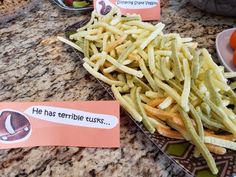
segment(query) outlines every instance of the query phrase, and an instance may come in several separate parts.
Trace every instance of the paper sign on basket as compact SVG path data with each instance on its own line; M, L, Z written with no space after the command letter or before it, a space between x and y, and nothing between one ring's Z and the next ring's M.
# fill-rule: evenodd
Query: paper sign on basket
M140 14L142 18L142 20L160 20L160 0L93 0L94 8L99 14L104 15L105 15L111 11L113 7L119 8L121 12L123 15L130 14Z
M39 146L59 145L64 146L102 147L119 147L120 143L119 114L119 104L115 101L91 101L87 102L24 102L20 103L14 102L0 103L0 149L20 147Z

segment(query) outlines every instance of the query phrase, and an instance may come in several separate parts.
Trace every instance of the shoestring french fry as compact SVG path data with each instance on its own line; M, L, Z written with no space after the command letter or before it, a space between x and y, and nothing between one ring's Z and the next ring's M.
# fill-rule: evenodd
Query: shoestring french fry
M193 56L191 55L189 50L188 47L184 46L182 46L182 50L184 57L188 59L188 60L192 60Z
M169 111L169 112L173 113L177 112L178 104L175 104Z
M165 80L165 79L161 71L162 70L157 70L154 74L154 76L161 80ZM160 69L159 65L157 68ZM172 77L172 76L171 75L171 77Z
M211 109L208 104L207 105L204 101L201 105L201 108L202 112L206 114L207 116L211 116Z
M136 47L136 44L132 44L130 45L129 45L125 51L121 54L117 60L117 62L118 62L122 63L128 56ZM110 67L106 69L106 72L112 72L117 69L117 67L113 65L114 66L110 66Z
M111 88L113 92L116 99L119 100L119 101L123 107L127 110L134 119L139 122L142 121L143 118L142 117L137 111L137 110L130 105L121 95L119 91L114 84Z
M183 139L185 138L181 135L182 134L177 131L169 129L167 129L160 127L157 126L156 128L158 133L166 137L177 139Z
M221 82L215 78L212 78L213 85L217 88L224 91L229 91L230 90L230 86L229 86L225 83Z
M190 141L191 139L188 132L187 132L185 128L179 125L172 121L173 120L168 119L167 122L168 125L172 128L178 131L185 139L185 140Z
M170 130L171 128L170 127L166 125L166 123L162 121L148 116L148 118L150 122L153 126L154 127L158 127L159 126L165 129L166 129Z
M203 124L201 118L201 117L194 107L193 106L192 104L189 105L190 109L190 112L192 116L192 117L194 120L196 124L196 129L199 136L202 141L204 140L204 129Z
M174 117L178 119L180 119L180 116L178 114L174 113L167 112L163 110L155 108L153 108L153 107L146 104L144 104L144 108L148 114L153 116L157 118L163 120L161 121L166 121L168 119L172 119Z
M141 94L140 97L142 101L142 102L146 103L150 102L150 100L145 94Z
M177 52L178 54L178 49L177 49L178 47L177 40L175 39L172 44L172 55L173 63L174 71L176 78L180 81L181 81L185 78L183 78L182 68Z
M183 59L184 73L184 86L183 91L181 97L181 105L183 109L187 112L189 111L189 96L191 88L191 78L189 65L187 59Z
M167 37L165 36L164 36L159 40L161 41L160 44L160 49L163 50L165 49L165 45L167 41Z
M153 40L158 36L158 33L159 35L164 28L166 26L162 23L158 23L155 27L156 27L156 30L151 33L142 43L140 46L141 49L143 49Z
M130 88L134 87L133 78L131 75L127 74L126 73L127 82L127 86Z
M144 61L142 59L139 61L140 67L140 68L145 77L153 90L156 91L157 91L157 87L155 82L151 75L151 74L148 70Z
M180 105L181 105L181 96L175 91L177 90L175 90L167 84L163 82L162 81L155 77L154 79L156 84L162 89L165 90L166 93L171 97Z
M236 94L235 93L232 89L228 91L227 90L226 95L229 96L230 100L230 101L232 104L236 105ZM235 106L235 107L236 107L236 106Z
M95 71L98 71L99 68L103 66L107 58L107 54L104 52L102 52L95 65L94 68Z
M139 112L142 117L142 121L144 125L149 131L150 133L154 133L155 132L155 128L152 125L147 117L147 116L140 98L141 87L137 87L139 88L136 88L135 93L135 98L138 112Z
M236 72L225 72L224 74L225 78L235 78L236 76Z
M179 93L183 93L183 85L179 84L176 80L168 80L167 83L172 87ZM191 91L189 94L189 100L192 101L192 102L197 100L197 98Z
M138 49L138 53L146 62L148 60L148 56L146 52L143 50L139 48Z
M214 72L214 73L219 80L226 83L227 81L227 80L224 76L220 69L220 67L218 67L216 63L215 64L209 53L206 49L202 49L202 53L204 57L205 61L209 68L210 70L211 68Z
M137 21L139 20L133 20L126 23L126 25L132 26L136 26L141 28L144 29L151 31L157 30L156 29L156 27L148 23L142 22L141 20Z
M191 140L195 145L201 154L202 154L206 161L213 174L217 174L218 172L218 168L217 170L216 164L214 160L214 159L204 143L204 142L202 142L200 138L197 134L193 125L192 124L191 120L187 113L181 108L179 108L179 111L181 115L186 128L190 134ZM204 140L206 143L206 138L205 136Z
M236 150L236 142L234 142L227 140L220 139L215 137L205 136L204 139L205 143L207 143L215 145L222 147L224 147L228 149Z
M194 90L195 94L196 94L205 102L210 106L211 110L215 112L219 117L219 122L220 120L225 127L226 128L235 136L236 136L236 129L235 125L233 125L232 121L228 118L227 114L219 107L218 107L206 97L203 96L205 95L202 95L196 87L195 84L192 83L192 89Z
M204 132L205 136L212 137L214 137L220 139L231 141L236 141L236 137L235 137L232 135L217 135L213 133L215 132L206 131Z
M151 88L144 82L135 76L133 78L133 82L138 86L142 87L142 89L146 91L151 90Z
M104 67L102 66L101 65L100 69L103 75L110 79L111 80L112 80L116 81L116 77L115 79L110 73L105 73L104 71ZM125 84L123 87L126 86ZM125 83L125 82L124 81L124 83Z
M109 52L119 45L123 43L127 37L127 35L123 35L125 36L122 36L114 42L110 43L106 48L105 51L108 52Z
M154 99L163 98L163 94L158 92L151 91L151 89L147 91L146 90L145 95L151 99Z
M174 76L174 74L168 69L166 61L168 60L165 58L160 58L160 69L161 73L163 76L165 80L169 80L173 78Z
M96 78L97 78L110 85L113 85L122 86L126 83L119 81L115 81L108 78L101 74L102 73L97 72L90 66L85 62L83 65L84 68L92 75Z
M158 108L162 109L166 109L167 108L173 103L173 99L172 98L168 96L168 97L165 98L162 103L158 105Z
M156 98L154 99L147 103L149 104L146 104L152 107L155 107L161 104L165 99L166 98Z
M197 113L200 117L202 121L203 123L204 121L204 124L217 129L224 129L224 126L215 120L214 119L210 119L203 113L202 112L199 106L198 108L197 106L196 111Z
M128 94L126 94L122 96L128 103L130 105L134 108L136 109L136 105Z
M57 39L60 40L60 41L65 43L76 49L81 52L83 52L83 49L76 44L72 42L71 41L66 39L59 36L58 35Z
M156 71L155 63L154 52L154 48L152 44L152 43L148 45L148 62L151 73L155 73Z
M95 67L95 63L87 58L88 57L84 57L83 60L84 61L89 65L93 67Z
M210 94L211 100L212 102L216 104L216 106L220 106L222 105L222 101L221 100L220 95L216 90L211 79L212 70L211 72L211 70L207 70L205 73L204 82Z
M98 54L99 52L96 46L92 43L90 43L90 47L92 50L94 54Z
M117 75L117 78L118 80L123 82L126 83L126 78L124 74L120 73Z
M124 65L123 65L117 61L117 60L110 56L107 56L107 60L119 69L123 71L128 74L141 78L143 77L143 75L141 71L137 71L128 67ZM105 70L104 72L106 72Z
M222 155L224 155L227 151L225 148L211 144L206 143L206 147L210 150L209 151L215 154Z
M115 97L121 104L126 111L137 121L143 123L149 132L159 134L168 138L181 139L185 139L195 146L194 155L199 156L203 156L207 163L213 174L217 173L215 162L210 152L220 155L226 154L226 149L236 150L236 110L236 95L232 89L236 88L235 83L229 86L227 78L231 78L236 77L236 72L224 72L224 68L214 63L212 57L206 49L199 49L191 37L182 37L176 33L165 34L163 31L165 25L162 23L153 24L142 22L139 15L132 15L122 16L119 11L114 10L104 16L99 15L94 11L88 24L78 30L68 38L71 40L58 37L59 40L71 46L84 54L84 68L93 76L111 86L111 89Z

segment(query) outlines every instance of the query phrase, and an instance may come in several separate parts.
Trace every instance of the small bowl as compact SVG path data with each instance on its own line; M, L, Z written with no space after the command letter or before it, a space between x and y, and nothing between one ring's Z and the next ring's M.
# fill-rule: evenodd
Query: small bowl
M82 12L90 10L94 9L93 8L93 4L90 5L85 7L79 8L75 8L71 6L71 7L67 5L62 1L64 0L53 0L58 6L65 10L74 11Z
M236 29L236 28L230 28L232 29L225 30L217 35L216 40L216 47L217 53L219 60L225 67L228 71L234 72L236 71L236 67L233 63L233 52L234 52L232 48L231 48L229 43L230 37L232 34Z

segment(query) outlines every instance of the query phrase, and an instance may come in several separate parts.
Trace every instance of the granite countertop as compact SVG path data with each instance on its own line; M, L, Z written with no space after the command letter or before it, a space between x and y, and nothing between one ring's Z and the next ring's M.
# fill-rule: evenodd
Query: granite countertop
M86 15L81 15L64 12L50 2L43 0L39 6L25 16L20 17L6 24L0 24L0 101L67 101L90 100L110 100L111 98L93 77L88 74L82 67L80 62L71 48L56 40L56 35L64 35L64 29L68 26L86 17ZM143 134L126 115L121 114L121 148L117 149L84 148L70 147L44 147L22 148L7 150L0 150L0 171L1 177L22 176L119 176L183 176L185 175L179 166L173 163L154 146ZM184 36L191 36L198 42L200 47L206 47L215 57L215 35L225 29L232 27L236 23L236 19L213 16L201 12L195 8L186 0L166 0L162 2L162 21L167 25L166 32L177 32Z

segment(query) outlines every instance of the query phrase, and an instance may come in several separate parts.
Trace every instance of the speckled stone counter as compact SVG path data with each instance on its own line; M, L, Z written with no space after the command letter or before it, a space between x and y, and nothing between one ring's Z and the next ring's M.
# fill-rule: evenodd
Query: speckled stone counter
M25 16L16 19L6 24L0 25L0 101L67 101L90 100L109 100L111 98L97 82L94 78L89 75L82 67L76 56L69 47L55 40L57 35L64 35L64 29L68 26L78 21L83 19L85 15L74 14L62 11L52 3L45 0L43 0L38 7ZM173 163L160 152L124 114L121 114L121 148L117 149L104 149L88 148L66 147L43 147L23 148L7 150L0 150L0 177L23 176L84 176L154 176L184 176L185 174L180 167ZM186 0L163 0L162 5L162 20L167 26L165 30L169 32L177 32L184 36L192 36L199 44L199 46L208 48L215 57L215 37L218 32L236 25L236 19L213 16L201 12L195 8Z

